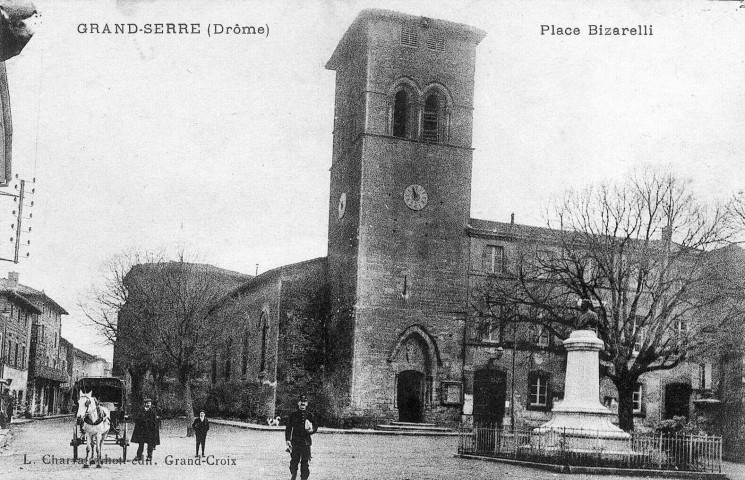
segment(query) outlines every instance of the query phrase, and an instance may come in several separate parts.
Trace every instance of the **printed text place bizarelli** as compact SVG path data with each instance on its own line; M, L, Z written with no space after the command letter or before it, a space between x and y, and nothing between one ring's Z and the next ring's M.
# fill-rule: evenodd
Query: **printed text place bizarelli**
M551 36L577 36L581 35L596 36L653 36L653 25L618 26L605 26L601 24L588 25L584 28L575 26L561 26L550 24L545 24L540 26L540 34Z

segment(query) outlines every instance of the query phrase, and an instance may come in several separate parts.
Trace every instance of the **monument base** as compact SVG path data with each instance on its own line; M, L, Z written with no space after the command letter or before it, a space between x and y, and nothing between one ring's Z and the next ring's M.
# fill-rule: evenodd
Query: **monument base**
M602 451L610 453L626 453L631 452L631 436L612 423L610 413L562 412L555 412L552 420L533 430L532 443L537 443L546 448L561 448L567 451L583 452L590 451Z

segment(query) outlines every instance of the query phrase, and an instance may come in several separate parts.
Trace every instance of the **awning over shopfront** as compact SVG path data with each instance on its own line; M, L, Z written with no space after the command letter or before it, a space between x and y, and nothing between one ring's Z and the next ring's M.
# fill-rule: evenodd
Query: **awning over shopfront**
M62 383L68 381L67 375L63 372L57 369L51 367L45 366L38 366L35 373L35 379L43 379Z

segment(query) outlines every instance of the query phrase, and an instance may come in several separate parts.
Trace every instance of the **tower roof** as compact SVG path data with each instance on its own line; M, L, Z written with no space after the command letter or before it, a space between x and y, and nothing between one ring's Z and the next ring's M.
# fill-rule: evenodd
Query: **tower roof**
M486 32L482 30L468 25L420 16L412 15L394 11L381 9L365 9L360 12L354 21L350 26L337 46L331 58L327 63L325 67L330 70L336 70L344 56L343 52L349 44L358 41L359 37L370 20L379 19L389 19L409 21L418 21L432 27L437 27L450 36L459 38L471 42L476 46L486 36Z

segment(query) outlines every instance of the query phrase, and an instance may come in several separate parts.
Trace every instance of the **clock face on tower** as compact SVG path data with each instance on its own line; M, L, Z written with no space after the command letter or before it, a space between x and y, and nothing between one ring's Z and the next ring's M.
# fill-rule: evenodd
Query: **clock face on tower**
M417 211L423 209L427 204L428 198L426 190L421 185L413 184L407 187L404 191L403 198L406 205L411 209Z
M346 194L345 192L340 194L338 205L338 219L342 219L345 213L346 205Z

